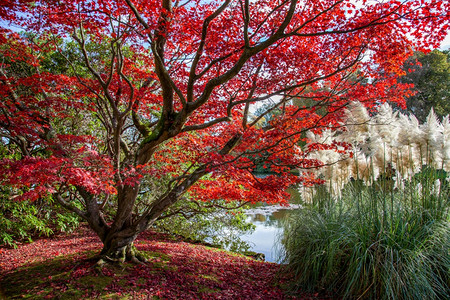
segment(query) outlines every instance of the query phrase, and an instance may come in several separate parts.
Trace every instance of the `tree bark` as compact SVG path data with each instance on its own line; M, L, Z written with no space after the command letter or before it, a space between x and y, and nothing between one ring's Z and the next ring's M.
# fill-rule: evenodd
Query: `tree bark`
M135 248L133 244L137 234L129 236L123 236L120 232L110 235L108 240L104 242L104 245L100 253L100 258L106 261L113 262L138 261L141 261L140 257Z

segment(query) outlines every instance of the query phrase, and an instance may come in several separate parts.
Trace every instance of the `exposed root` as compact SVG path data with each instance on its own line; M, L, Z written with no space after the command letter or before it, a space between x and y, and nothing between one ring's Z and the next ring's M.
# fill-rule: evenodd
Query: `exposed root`
M145 263L141 261L136 257L132 257L130 261L133 263L138 264L143 264Z
M136 253L135 257L134 258L140 263L144 264L148 262L148 261L144 256L139 253Z
M104 259L100 258L96 263L95 265L96 267L100 267L100 268L104 266L104 265L108 263L108 261L107 263Z
M115 264L119 263L131 262L137 264L143 264L147 262L147 260L132 244L127 246L120 249L108 250L103 250L100 254L97 261L96 266L102 266L106 264Z

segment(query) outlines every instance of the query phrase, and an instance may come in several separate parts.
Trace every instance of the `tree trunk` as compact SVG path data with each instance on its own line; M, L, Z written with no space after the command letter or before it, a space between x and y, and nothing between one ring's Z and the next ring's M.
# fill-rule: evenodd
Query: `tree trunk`
M145 230L152 224L172 205L196 182L207 173L207 167L204 165L199 167L187 178L175 187L167 194L153 202L146 212L139 219L132 221L132 212L137 198L140 185L130 186L126 186L118 189L118 207L114 222L108 229L100 231L95 231L99 234L104 246L100 254L101 260L113 262L123 262L127 261L142 262L146 259L139 254L133 245L134 241L138 235ZM235 134L221 150L219 154L224 155L229 153L240 140L242 134ZM98 210L92 210L91 217L97 220Z
M100 260L108 262L121 262L129 261L137 263L146 261L144 257L137 251L133 244L138 234L136 231L131 228L127 228L123 230L118 232L109 232L106 238L103 242L103 248L100 254Z

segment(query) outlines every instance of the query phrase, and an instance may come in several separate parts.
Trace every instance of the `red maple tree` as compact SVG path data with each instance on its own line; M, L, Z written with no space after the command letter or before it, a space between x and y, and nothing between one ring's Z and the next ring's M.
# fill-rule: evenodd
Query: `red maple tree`
M185 195L192 199L284 203L288 198L285 188L296 183L310 185L321 181L305 173L299 177L290 171L320 166L320 162L308 158L308 151L299 146L305 139L304 131L340 126L342 110L350 101L359 100L369 107L389 100L404 105L404 95L409 93L408 86L397 84L396 79L406 58L415 50L436 47L449 28L450 3L446 1L356 1L334 0L301 1L293 0L233 0L217 1L191 0L57 1L1 0L0 52L2 59L0 67L0 133L3 143L13 154L1 161L0 175L2 183L22 192L20 198L50 198L86 220L103 242L102 257L114 260L137 259L132 244L138 234L147 229L170 207ZM262 162L272 175L257 179L252 172ZM336 151L347 151L343 145L332 145Z

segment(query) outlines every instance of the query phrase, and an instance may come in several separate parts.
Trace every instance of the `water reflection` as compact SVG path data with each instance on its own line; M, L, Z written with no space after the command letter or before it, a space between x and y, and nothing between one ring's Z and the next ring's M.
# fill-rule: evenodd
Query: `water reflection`
M251 247L250 250L256 252L265 254L265 260L271 262L279 262L282 246L278 242L279 237L282 233L283 227L283 223L286 218L293 210L298 209L299 205L291 205L288 209L280 206L267 206L254 208L246 211L247 220L257 226L252 234L247 234L242 236L241 239L249 243Z
M288 190L291 196L289 208L277 205L256 205L251 209L247 210L245 213L248 218L247 221L253 223L256 227L253 233L241 236L242 240L249 243L252 251L265 254L265 260L271 262L279 262L280 256L283 250L282 245L278 242L283 230L283 224L287 218L287 216L295 210L301 208L301 198L298 188L293 187Z

